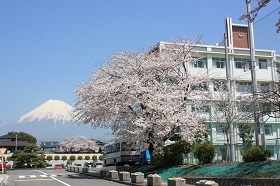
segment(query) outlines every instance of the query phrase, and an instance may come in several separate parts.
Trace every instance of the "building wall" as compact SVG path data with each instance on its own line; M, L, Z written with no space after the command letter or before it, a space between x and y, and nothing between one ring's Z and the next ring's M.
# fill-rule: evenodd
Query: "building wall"
M206 68L195 68L190 65L188 65L189 72L192 74L196 74L200 72L204 72L208 74L213 80L226 80L226 67L222 68L216 68L213 64L213 57L225 58L225 48L222 46L217 46L199 45L194 47L195 53L194 57L207 58L207 63ZM258 87L263 83L268 83L280 81L277 75L277 67L280 68L280 56L275 54L277 53L272 50L259 50L257 49L255 53L256 55L256 76ZM271 150L272 154L271 159L276 160L280 160L280 148L279 146L280 140L280 119L278 118L268 118L267 116L263 116L262 121L267 121L262 125L261 131L264 136L264 144L267 149ZM234 80L237 82L252 82L251 77L251 72L249 68L249 62L246 63L243 68L240 69L235 67L235 59L239 58L246 59L250 60L250 53L249 49L235 48L229 48L229 56L230 70L233 81ZM208 115L208 123L211 127L210 138L214 146L220 151L227 148L226 146L227 140L225 134L220 132L218 128L220 124L215 123L215 121L211 121L211 112L209 113L203 113L204 115ZM236 161L242 161L242 141L238 134L238 127L236 123L234 129L235 149ZM195 163L198 161L191 159L194 157L189 153L185 158L186 163ZM267 68L262 69L259 64L260 60L267 60ZM218 153L214 160L222 159L221 153ZM266 128L271 128L272 132L269 134L265 134ZM209 87L209 91L213 91L213 83L210 82ZM235 86L234 91L235 89L234 95L239 95L244 93L241 92L237 92Z

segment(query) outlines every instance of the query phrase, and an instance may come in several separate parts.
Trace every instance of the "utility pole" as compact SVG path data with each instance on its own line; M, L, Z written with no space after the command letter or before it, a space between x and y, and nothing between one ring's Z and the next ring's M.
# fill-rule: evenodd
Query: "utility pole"
M255 132L255 136L256 146L259 146L259 138L260 130L259 115L257 109L258 109L257 105L257 90L256 71L255 50L254 40L253 21L250 14L251 10L250 4L251 0L246 0L247 10L248 33L249 39L250 57L250 66L252 82L253 103L254 115Z
M16 134L16 140L15 147L15 151L17 151L17 132Z
M224 37L225 52L226 66L226 74L228 93L228 108L227 113L228 111L227 118L227 125L229 126L230 130L230 162L235 162L235 148L234 143L235 145L234 138L234 128L232 120L232 113L233 115L232 106L233 106L232 103L233 103L232 98L232 83L230 63L228 53L228 31L230 19L228 17L226 20L226 27Z

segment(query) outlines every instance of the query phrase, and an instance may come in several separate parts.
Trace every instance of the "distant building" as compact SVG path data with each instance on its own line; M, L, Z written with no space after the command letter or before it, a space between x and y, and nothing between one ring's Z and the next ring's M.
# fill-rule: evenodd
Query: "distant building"
M27 146L31 144L32 143L30 143L26 141L18 141L14 136L6 134L7 135L0 136L0 148L7 148L6 153L12 153L16 150L22 150Z
M40 149L47 153L47 154L51 154L57 152L55 151L59 151L60 147L59 146L59 142L57 141L43 141L45 142L41 142L40 147Z

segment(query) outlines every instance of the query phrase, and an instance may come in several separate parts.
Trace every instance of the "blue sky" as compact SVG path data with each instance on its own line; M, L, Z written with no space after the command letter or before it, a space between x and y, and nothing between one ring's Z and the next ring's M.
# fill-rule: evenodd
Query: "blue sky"
M226 17L231 17L234 23L245 24L245 22L237 20L246 10L245 0L197 0L193 1L189 0L104 0L34 0L0 0L0 7L0 126L14 121L23 115L50 99L58 99L72 105L76 99L75 88L82 82L87 82L94 70L94 66L98 66L114 53L125 50L135 51L139 48L146 48L161 41L168 41L173 38L197 36L201 31L203 43L213 45L222 40L224 29L224 21ZM275 24L279 17L278 10L255 24L255 42L256 48L276 50L280 55L280 34L277 34ZM260 12L256 20L262 18L280 6L279 0L272 0L271 4ZM252 1L253 8L257 1Z

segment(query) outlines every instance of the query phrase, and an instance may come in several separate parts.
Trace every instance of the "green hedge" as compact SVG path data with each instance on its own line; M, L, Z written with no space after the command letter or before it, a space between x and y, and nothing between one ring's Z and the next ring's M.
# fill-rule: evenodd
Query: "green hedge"
M96 161L97 160L97 156L95 155L93 155L92 158L92 160Z
M46 157L47 160L50 161L54 158L53 157L49 155L49 156Z
M194 157L198 159L200 164L203 164L212 163L214 158L216 154L216 149L211 143L207 142L204 143L198 144L197 144L194 149L193 154L194 152Z
M67 156L63 155L62 158L62 160L67 160Z
M84 158L82 156L78 156L78 160L82 160Z
M249 150L244 153L243 158L244 162L249 162L264 161L271 156L271 152L263 147L261 146L256 146L258 147L253 147L249 149Z
M71 155L70 158L71 161L73 161L77 158L73 155Z
M56 155L54 158L56 161L59 160L60 160L60 156Z

